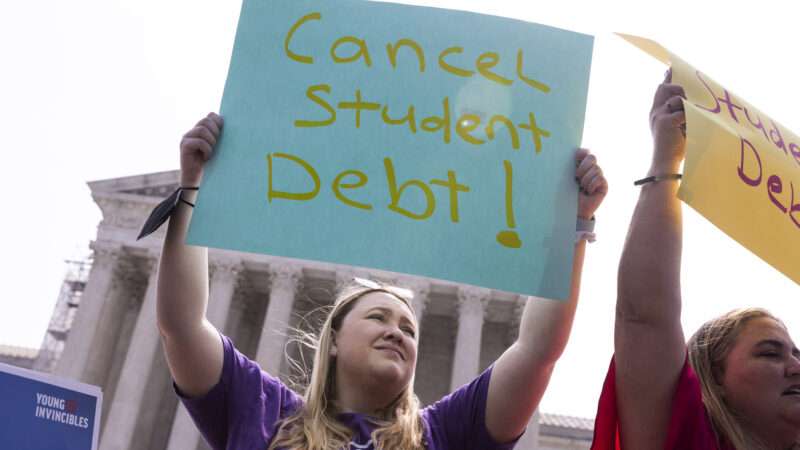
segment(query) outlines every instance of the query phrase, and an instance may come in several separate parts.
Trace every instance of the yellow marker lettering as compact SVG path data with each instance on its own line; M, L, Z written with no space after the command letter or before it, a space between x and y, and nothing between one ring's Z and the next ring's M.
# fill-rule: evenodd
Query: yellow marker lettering
M393 211L415 220L424 220L430 217L433 213L435 209L435 198L429 186L420 180L413 179L405 182L398 188L393 164L390 158L385 158L384 162L389 190L390 190L391 202L388 208ZM415 213L404 208L399 205L400 200L406 188L411 186L417 187L423 194L426 200L426 205L425 210L421 213Z
M388 104L382 110L382 118L385 123L389 125L401 125L408 122L408 127L412 134L417 132L415 116L415 108L413 105L409 106L409 107L405 116L399 119L394 119L388 116Z
M362 101L361 92L360 90L356 90L355 95L355 102L340 102L338 105L339 109L345 110L350 109L355 110L355 118L356 128L360 128L361 110L376 110L380 109L380 104L376 103Z
M284 49L287 56L291 59L301 63L309 64L313 64L313 58L310 56L300 55L290 50L289 45L297 29L305 23L311 20L321 20L321 14L318 12L313 12L299 19L290 29L286 36L284 43Z
M334 62L339 63L349 63L357 60L363 58L364 62L367 67L371 67L371 60L367 46L364 40L351 36L345 36L335 41L330 50L330 55ZM357 52L350 56L344 57L340 57L337 53L337 51L341 45L348 44L354 44L358 48Z
M541 151L542 145L541 139L543 137L550 137L551 133L548 131L539 127L536 121L534 113L530 112L529 115L529 123L520 123L519 126L520 128L531 131L533 140L535 145L535 150L538 155Z
M523 75L523 69L524 57L523 50L519 49L517 55L517 74L518 78L530 86L541 91L545 93L549 93L551 89L549 85L534 79L529 78Z
M329 113L329 117L327 119L318 121L302 120L296 120L294 123L295 127L301 128L306 127L319 127L331 125L336 121L336 111L332 106L323 99L315 94L315 92L320 91L330 94L331 88L329 85L324 84L320 85L315 85L308 88L305 95L314 102L319 105Z
M347 170L340 173L334 180L332 184L332 189L337 199L348 205L360 209L369 210L373 209L372 205L358 202L346 197L341 191L341 189L356 189L365 185L368 181L367 175L360 171L356 170ZM358 180L353 183L343 183L342 180L348 176L355 176Z
M465 185L459 184L456 179L456 175L454 171L448 171L448 180L442 180L434 179L430 181L431 184L445 187L449 190L450 208L450 217L452 222L457 223L459 222L458 198L458 192L469 192L470 188Z
M456 133L465 141L474 145L480 145L485 143L484 140L476 138L469 133L479 126L481 121L480 116L473 114L463 114L456 122Z
M481 54L476 61L476 67L479 73L488 79L505 86L510 86L514 81L506 78L488 70L494 67L499 63L500 59L499 55L495 52L486 52Z
M442 69L458 76L465 77L471 77L475 73L472 71L466 70L449 64L445 61L445 57L451 54L455 53L459 54L463 52L463 48L458 46L445 49L441 52L438 59L439 65Z
M317 173L313 167L305 161L298 157L289 154L281 153L267 154L268 166L268 202L271 202L273 198L279 198L283 199L304 201L313 199L318 193L320 189L320 179ZM311 178L314 184L314 188L306 192L297 193L275 190L273 186L273 158L285 159L293 162L303 168Z
M422 129L429 132L435 132L443 129L443 137L444 143L450 143L451 137L451 117L449 105L449 98L445 97L443 100L443 114L441 117L437 116L431 116L422 120L421 125Z
M506 128L508 130L511 141L512 149L518 150L520 146L518 133L515 126L510 119L502 115L493 115L491 118L485 130L489 140L494 140L495 136L495 124L500 121Z
M513 167L510 161L504 160L505 182L505 196L506 218L506 223L509 229L500 231L496 236L496 240L503 246L511 248L521 248L522 242L515 230L516 226L514 218L513 203Z
M404 47L404 46L413 49L417 57L420 72L424 72L426 64L424 51L420 45L415 41L411 39L404 38L399 40L393 45L391 43L386 45L388 58L393 68L396 68L397 62L397 55L399 48Z

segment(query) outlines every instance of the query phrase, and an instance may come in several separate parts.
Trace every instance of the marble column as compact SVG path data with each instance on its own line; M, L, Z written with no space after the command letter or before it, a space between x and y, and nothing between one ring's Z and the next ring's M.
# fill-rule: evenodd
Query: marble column
M105 322L101 319L103 311L110 299L115 283L115 274L121 254L121 246L94 242L92 246L94 253L92 265L87 283L81 297L79 307L66 341L64 349L54 371L55 375L81 381L88 382L84 377L94 344L107 338L98 334L98 329L103 330L99 325Z
M210 264L209 300L206 315L207 319L221 332L225 333L225 327L236 287L241 267L239 261L223 259L211 259ZM179 402L172 425L167 450L195 450L201 438L199 432L185 407Z
M133 446L134 433L144 400L145 387L150 377L156 352L159 351L159 335L156 323L156 306L157 264L154 263L150 272L146 291L131 338L122 368L116 390L100 440L100 450L126 450ZM158 260L157 256L152 259Z
M422 329L422 325L429 300L430 286L430 282L423 279L408 278L404 279L401 279L398 284L411 290L413 294L411 304L418 322L418 329L417 334L420 335Z
M519 329L526 304L530 297L520 295L515 299L513 301L513 313L508 325L506 340L506 345L509 346L516 342L519 335Z
M287 339L291 314L294 308L294 303L299 280L301 275L301 268L291 265L284 264L275 267L270 271L271 281L269 302L257 350L256 360L264 371L275 376L279 375L282 362L285 358L285 346Z
M458 329L452 369L450 388L452 392L475 378L479 373L481 344L485 307L489 299L490 293L489 289L474 287L458 287Z
M236 260L220 259L215 259L210 262L209 302L207 308L206 317L219 331L224 333L228 315L237 285L239 275L241 271L241 266L240 262Z

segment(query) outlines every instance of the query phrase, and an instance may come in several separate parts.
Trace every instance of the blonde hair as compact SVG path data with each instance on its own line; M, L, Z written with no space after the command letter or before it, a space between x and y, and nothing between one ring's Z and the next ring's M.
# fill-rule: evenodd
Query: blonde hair
M304 405L294 414L282 420L268 450L283 448L287 450L339 450L347 448L352 438L352 431L337 420L335 403L335 362L330 355L333 332L339 330L343 320L353 307L358 299L371 292L385 292L403 302L414 313L410 298L404 291L391 286L358 279L342 289L320 329L318 337L303 332L305 344L314 348L313 368L304 395ZM376 427L371 436L376 450L393 450L397 449L424 450L423 427L420 416L420 403L413 391L414 379L413 374L410 382L392 403L386 407L381 418L372 419Z
M707 322L692 336L688 343L688 355L690 364L698 376L701 386L703 402L713 425L718 441L725 440L739 450L767 450L767 446L745 428L738 416L725 401L719 377L724 371L724 363L744 326L751 320L761 318L769 318L783 325L781 321L763 308L746 308L735 310Z

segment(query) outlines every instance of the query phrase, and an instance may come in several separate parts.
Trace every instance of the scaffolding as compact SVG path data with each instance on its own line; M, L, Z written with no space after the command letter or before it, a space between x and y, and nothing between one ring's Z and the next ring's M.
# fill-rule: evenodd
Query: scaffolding
M54 308L49 325L40 349L38 357L34 365L34 370L50 373L54 370L56 364L63 350L68 335L71 328L87 282L92 262L91 258L86 260L69 260L65 261L67 268L58 299Z

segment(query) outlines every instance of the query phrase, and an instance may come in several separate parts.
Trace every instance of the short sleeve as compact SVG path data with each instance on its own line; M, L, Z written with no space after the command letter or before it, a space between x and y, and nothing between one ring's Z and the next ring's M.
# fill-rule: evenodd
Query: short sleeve
M219 381L206 395L195 398L188 398L175 388L177 393L202 435L214 450L234 449L264 448L274 435L280 420L292 414L302 403L302 399L278 379L261 370L257 363L249 359L235 348L229 338L221 335L224 349L223 370Z
M673 396L667 438L664 450L720 450L714 432L702 401L702 393L698 377L689 364L687 358L685 362ZM615 364L613 357L604 383L598 406L592 450L622 450L621 446L616 388ZM728 446L723 446L721 450L729 450Z
M424 409L422 415L429 436L432 442L428 443L429 450L504 450L513 448L517 440L506 443L498 443L490 435L486 426L485 415L489 384L493 367L489 367L479 376L471 382Z

